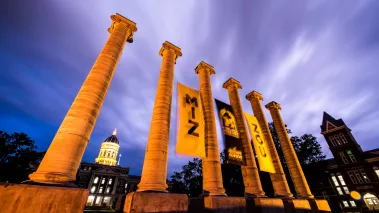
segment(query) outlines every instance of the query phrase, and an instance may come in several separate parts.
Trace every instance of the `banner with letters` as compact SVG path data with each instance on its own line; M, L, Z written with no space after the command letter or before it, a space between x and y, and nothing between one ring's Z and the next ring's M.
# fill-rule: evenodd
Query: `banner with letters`
M200 97L199 91L198 91L180 83L178 83L177 112L177 137L176 152L182 154L200 157L205 157L205 139L204 130L205 126L204 119Z
M271 173L275 173L275 169L273 163L269 150L268 145L265 139L257 119L256 117L247 113L244 113L251 135L256 156L257 155L260 171L263 171Z
M225 155L226 163L240 165L246 165L245 160L243 153L243 148L241 139L240 139L234 114L231 106L230 105L215 99L216 103L217 110L221 126L222 131L224 136L224 142L226 151Z

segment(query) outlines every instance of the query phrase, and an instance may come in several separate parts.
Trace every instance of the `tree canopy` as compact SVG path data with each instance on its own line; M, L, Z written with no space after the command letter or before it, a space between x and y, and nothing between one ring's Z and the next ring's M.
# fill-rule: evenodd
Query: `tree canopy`
M28 175L33 172L43 157L46 152L38 152L34 141L29 138L26 133L17 133L9 134L3 131L0 131L0 182L4 182L19 183L23 181L28 179Z

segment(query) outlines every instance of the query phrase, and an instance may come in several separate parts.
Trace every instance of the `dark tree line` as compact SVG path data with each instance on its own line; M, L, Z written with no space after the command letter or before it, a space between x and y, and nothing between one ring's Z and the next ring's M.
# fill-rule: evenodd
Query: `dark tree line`
M38 152L34 141L29 138L26 133L17 133L9 134L3 131L0 131L0 182L20 183L21 182L28 179L28 175L34 171L44 156L45 152Z
M191 197L198 197L202 192L202 168L201 159L194 158L193 161L189 161L188 164L183 166L181 172L175 172L171 177L172 187L171 192L176 193L183 193L187 194ZM321 147L316 138L311 134L305 134L300 137L296 136L291 136L291 141L296 152L300 163L303 167L320 161L325 159L326 156L322 154ZM220 153L223 182L224 187L228 196L244 196L244 186L241 171L241 166L225 163L225 150ZM287 168L284 156L280 146L278 135L272 122L268 124L284 170L287 178L290 189L295 194L294 186L291 180L289 172ZM269 173L264 172L260 172L260 176L263 189L268 197L273 197L273 189L270 178ZM286 130L290 134L292 133L290 129Z

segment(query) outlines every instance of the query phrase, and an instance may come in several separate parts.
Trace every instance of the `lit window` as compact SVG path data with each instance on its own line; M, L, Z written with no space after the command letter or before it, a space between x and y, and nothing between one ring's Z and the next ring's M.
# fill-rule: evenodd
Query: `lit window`
M342 145L341 141L338 135L335 135L334 138L336 142L338 145Z
M370 181L367 175L363 169L358 170L360 171L361 175L362 175L364 180L366 183L370 183Z
M125 190L127 188L128 184L127 182L125 185Z
M349 162L344 153L345 152L339 152L341 158L345 164L348 164Z
M342 176L339 174L338 176L338 180L339 180L342 186L346 185L344 180Z
M91 193L94 193L96 190L96 186L92 186L91 191Z
M375 172L379 178L379 169L375 169Z
M353 184L357 184L357 181L353 172L354 171L348 171L348 174Z
M99 196L96 198L95 205L98 205L99 207L100 203L100 202L102 198L103 197Z
M343 195L343 193L341 187L336 187L337 190L339 195Z
M333 146L336 146L337 145L334 139L334 136L330 136L329 139Z
M99 178L97 177L95 177L94 181L92 182L96 184L97 183L98 183Z
M109 194L110 191L110 187L108 186L105 193L108 194Z
M364 182L358 171L359 170L354 170L354 173L357 179L360 184L363 184Z
M333 175L332 178L334 185L335 186L339 186L336 176Z
M373 205L373 203L371 199L365 199L368 201L369 205Z
M102 185L99 189L99 193L102 193L103 192L103 188Z
M108 184L112 184L112 178L110 178L108 182Z
M350 204L352 207L356 207L356 205L355 201L351 200L350 199Z
M348 187L344 186L343 189L345 192L345 194L350 194Z
M348 150L347 153L352 162L355 163L358 161L356 159L350 150Z
M343 144L347 144L348 143L345 137L341 132L339 135L341 139Z
M105 178L102 178L101 184L104 184L105 182Z
M87 201L86 206L92 206L94 199L94 195L93 197L92 195L88 197Z
M110 197L104 197L103 201L103 205L108 206L110 206Z
M347 201L342 201L343 203L344 208L345 207L349 207L349 205Z

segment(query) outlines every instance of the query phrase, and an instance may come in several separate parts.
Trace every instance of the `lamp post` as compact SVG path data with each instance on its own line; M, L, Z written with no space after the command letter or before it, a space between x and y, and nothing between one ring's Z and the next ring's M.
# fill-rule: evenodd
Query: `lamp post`
M352 191L351 190L350 195L354 200L359 201L360 201L360 213L362 213L363 205L364 203L362 197L360 193L356 191Z

